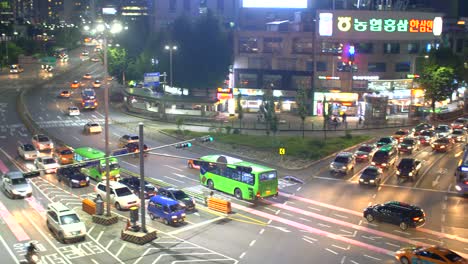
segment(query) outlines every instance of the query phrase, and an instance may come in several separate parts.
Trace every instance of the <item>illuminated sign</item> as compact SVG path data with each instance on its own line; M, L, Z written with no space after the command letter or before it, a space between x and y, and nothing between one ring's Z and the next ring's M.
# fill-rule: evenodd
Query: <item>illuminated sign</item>
M307 8L307 0L287 0L289 1L281 0L243 0L243 5L242 3L243 8Z
M318 11L319 22L318 25L318 32L320 37L334 37L350 39L355 39L398 40L402 39L407 40L419 40L432 39L441 35L443 23L442 15L437 13L415 12L370 11L340 10L331 11L324 12Z
M114 7L106 7L102 8L102 13L105 15L116 15L117 13L117 9Z
M418 78L421 77L417 74L407 74L407 78L410 79Z
M340 80L340 77L336 76L318 76L318 79L323 80Z
M379 80L379 76L353 76L353 80Z
M231 88L224 88L218 87L217 90L218 93L232 93Z
M220 100L226 100L231 99L233 98L232 89L230 88L226 88L218 87L217 90L217 99Z

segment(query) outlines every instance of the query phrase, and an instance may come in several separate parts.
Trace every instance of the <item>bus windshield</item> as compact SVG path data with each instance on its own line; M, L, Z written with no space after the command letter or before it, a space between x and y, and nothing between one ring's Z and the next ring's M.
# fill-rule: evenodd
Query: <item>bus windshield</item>
M265 181L270 180L278 178L277 177L276 171L269 171L271 172L266 172L259 175L259 180L261 181Z

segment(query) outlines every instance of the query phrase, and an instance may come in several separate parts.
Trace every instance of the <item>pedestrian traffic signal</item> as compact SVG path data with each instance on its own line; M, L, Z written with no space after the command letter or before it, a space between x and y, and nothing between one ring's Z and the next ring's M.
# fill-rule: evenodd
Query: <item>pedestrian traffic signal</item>
M176 145L176 148L185 148L190 147L193 145L189 142L185 142L187 143L180 143Z
M199 138L199 141L202 142L212 142L214 140L213 137L209 136L206 136Z

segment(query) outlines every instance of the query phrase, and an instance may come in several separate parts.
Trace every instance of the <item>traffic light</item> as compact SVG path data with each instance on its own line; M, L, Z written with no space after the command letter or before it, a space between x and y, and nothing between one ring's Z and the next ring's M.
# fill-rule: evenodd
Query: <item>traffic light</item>
M174 146L179 149L181 148L185 148L190 147L193 145L189 142L185 142L187 143L180 143Z
M350 45L349 47L348 54L349 60L352 62L354 62L355 53L355 49L354 45Z
M212 142L214 140L213 137L209 136L206 136L199 138L199 141L202 142Z

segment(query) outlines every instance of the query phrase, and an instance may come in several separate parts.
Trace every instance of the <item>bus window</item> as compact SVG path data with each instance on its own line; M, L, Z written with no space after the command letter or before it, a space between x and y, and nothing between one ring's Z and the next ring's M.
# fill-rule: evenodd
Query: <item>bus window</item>
M275 179L277 178L276 172L274 171L270 171L272 172L266 172L259 175L259 180L261 181L265 181Z
M242 175L242 179L241 181L250 185L254 185L255 181L253 180L255 179L253 175L249 173L243 172Z

